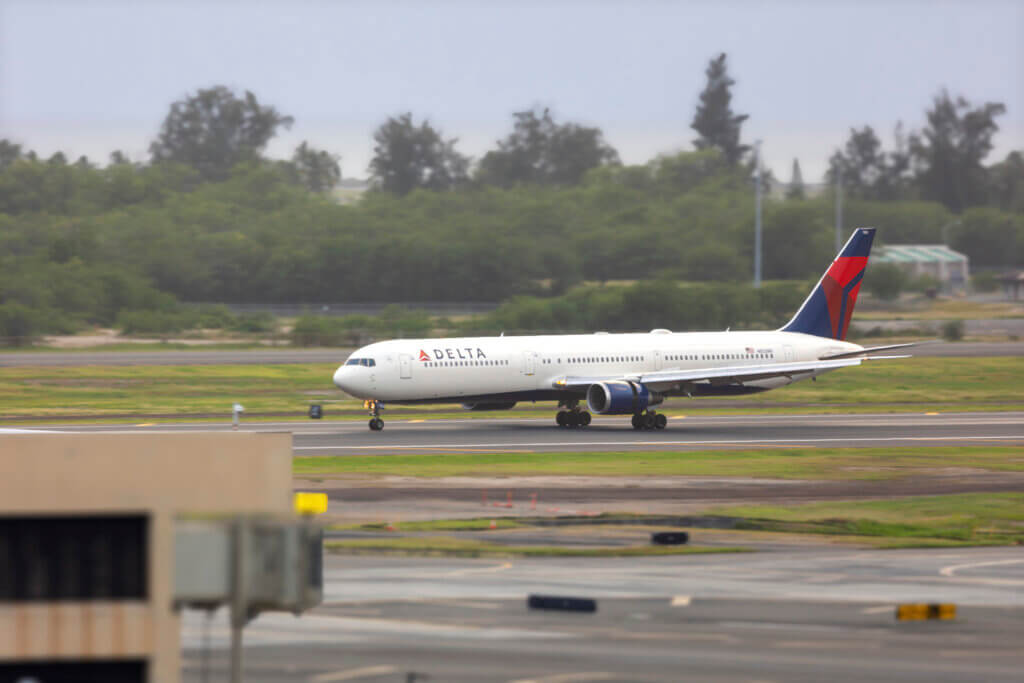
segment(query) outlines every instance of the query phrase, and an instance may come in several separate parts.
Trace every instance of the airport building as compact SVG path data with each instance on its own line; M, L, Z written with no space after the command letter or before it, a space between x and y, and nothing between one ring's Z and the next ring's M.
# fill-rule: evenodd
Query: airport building
M969 280L969 265L967 256L951 249L945 245L884 245L872 259L876 263L889 263L898 266L911 276L918 277L925 275L935 278L940 284L941 291L948 293L966 292Z
M292 511L291 434L281 433L125 433L48 433L0 435L0 680L29 680L44 683L90 680L109 682L176 681L180 678L180 622L174 606L175 523L183 516L209 518L238 514L290 516Z

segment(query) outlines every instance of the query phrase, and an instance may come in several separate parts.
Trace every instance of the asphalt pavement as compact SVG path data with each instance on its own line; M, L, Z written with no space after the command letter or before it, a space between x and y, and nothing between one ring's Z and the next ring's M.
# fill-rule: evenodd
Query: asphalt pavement
M568 683L575 681L891 681L1015 681L1024 667L1024 556L1014 548L888 551L817 548L775 553L604 559L461 560L433 558L327 557L325 604L300 618L279 614L262 614L245 630L245 681L480 681ZM228 632L223 612L208 624L211 648L203 657L204 616L189 611L183 620L184 680L202 681L204 663L213 681L226 677ZM955 621L906 623L894 620L896 603L917 601L957 603L959 617ZM567 595L597 599L596 613L571 613L531 610L525 605L528 594Z

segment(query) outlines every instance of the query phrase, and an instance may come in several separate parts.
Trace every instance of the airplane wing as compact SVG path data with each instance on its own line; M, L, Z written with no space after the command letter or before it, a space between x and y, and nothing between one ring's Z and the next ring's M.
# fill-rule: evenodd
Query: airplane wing
M746 382L777 377L788 377L823 370L829 370L859 365L866 359L860 358L839 359L709 368L690 370L668 370L645 373L580 377L568 376L553 381L553 387L557 389L582 389L596 383L608 381L630 381L642 384L654 391L661 391L677 385L707 381L717 384L741 384Z
M829 360L854 357L873 352L904 348L928 344L938 343L941 340L929 340L925 341L895 344L880 346L863 348L859 350L839 353L822 356L819 360Z

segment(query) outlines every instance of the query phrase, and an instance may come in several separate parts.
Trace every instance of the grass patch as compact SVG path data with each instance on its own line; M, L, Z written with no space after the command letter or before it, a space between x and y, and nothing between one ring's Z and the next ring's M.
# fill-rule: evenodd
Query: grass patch
M920 474L943 467L964 467L1002 471L1024 471L1024 447L965 446L959 447L851 448L787 448L752 450L531 453L391 455L385 458L377 456L309 456L293 458L293 471L298 476L339 474L394 475L419 477L564 475L573 477L585 472L589 476L737 476L794 479L883 479Z
M391 539L362 539L324 542L325 549L331 552L349 554L377 554L382 553L466 557L628 557L739 552L749 552L748 548L732 547L648 546L607 547L603 548L569 548L557 546L509 546L482 541L444 537L399 537Z
M714 508L708 514L738 518L736 529L869 537L886 540L878 547L947 547L963 545L1003 545L1024 543L1024 493L994 493L990 494L964 494L908 498L893 500L812 503L793 506L734 506Z
M43 418L54 420L85 416L98 420L127 417L229 415L232 402L245 404L247 416L292 416L302 420L310 403L324 403L328 419L366 419L360 402L346 398L330 382L337 363L261 365L6 367L0 375L0 420ZM802 413L995 410L1024 409L1019 387L1024 383L1024 358L921 358L873 363L820 377L816 382L803 381L780 390L742 399L737 409L718 399L709 404L700 400L672 399L662 409L668 413L725 414L798 411ZM524 405L512 411L493 413L470 413L449 405L421 407L388 406L386 419L423 419L452 417L489 419L518 416L553 417L552 404Z

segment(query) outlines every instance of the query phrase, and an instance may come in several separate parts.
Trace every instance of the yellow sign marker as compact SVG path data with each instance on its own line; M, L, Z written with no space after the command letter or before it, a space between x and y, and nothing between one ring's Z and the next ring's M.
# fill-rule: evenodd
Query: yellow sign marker
M328 503L327 494L323 493L307 492L296 492L294 495L294 508L296 513L302 515L316 515L321 514L327 511Z
M935 620L952 620L956 618L956 605L948 603L937 604L912 603L908 604L901 604L897 606L896 615L896 619L900 621Z

